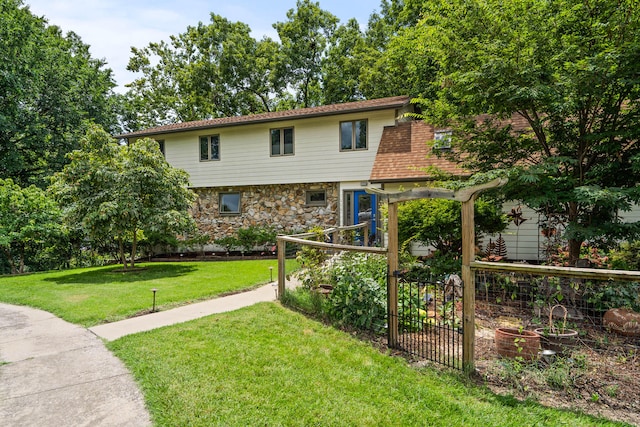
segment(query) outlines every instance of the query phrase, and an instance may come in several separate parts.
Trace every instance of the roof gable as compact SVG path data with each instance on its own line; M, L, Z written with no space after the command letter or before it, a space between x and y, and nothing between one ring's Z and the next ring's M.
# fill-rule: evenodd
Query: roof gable
M434 153L432 148L427 142L434 139L434 127L422 121L399 122L396 126L389 126L384 128L380 143L370 178L371 182L412 181L424 181L432 178L426 169L430 167L436 167L444 172L460 176L469 175L466 171L453 162L438 156Z

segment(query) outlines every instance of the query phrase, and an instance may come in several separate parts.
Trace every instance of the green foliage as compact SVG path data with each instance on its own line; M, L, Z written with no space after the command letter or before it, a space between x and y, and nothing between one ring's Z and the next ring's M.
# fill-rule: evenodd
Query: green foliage
M228 254L230 252L235 248L240 246L240 243L237 237L233 236L224 236L226 237L219 238L214 240L214 243L224 248L225 252Z
M0 179L0 258L4 258L12 274L23 273L27 270L37 270L49 268L58 268L66 262L67 230L62 224L62 215L60 209L47 193L33 185L23 188L9 179ZM5 273L4 269L0 269L0 273Z
M609 264L610 268L615 269L625 270L640 271L640 240L620 243L619 248L609 252Z
M386 261L384 257L354 253L345 253L334 264L330 272L331 281L333 288L330 298L329 317L340 324L367 330L376 330L381 328L386 318Z
M404 203L399 206L398 213L398 229L400 244L414 240L435 247L443 255L460 252L462 245L461 203L455 201L440 199L422 199ZM506 226L506 219L497 203L492 203L482 199L478 199L475 204L475 225L477 234L501 232Z
M295 9L290 9L287 13L288 20L284 22L279 22L273 25L277 32L282 44L281 49L281 60L278 71L283 80L293 89L296 102L299 107L310 107L322 104L321 88L322 66L330 40L338 22L338 18L326 11L321 9L318 2L314 2L310 0L297 0Z
M146 48L132 48L133 56L129 62L128 68L143 75L132 83L127 96L127 108L132 114L127 118L129 129L137 129L174 121L186 121L264 112L274 108L273 97L283 91L284 83L275 76L274 67L278 63L279 45L268 38L258 41L251 37L249 25L239 22L232 22L221 16L211 13L209 24L200 22L197 26L189 26L185 32L171 38L170 44L164 41L150 43Z
M325 319L327 316L329 300L324 295L319 292L310 292L306 287L298 287L294 289L286 289L280 300L283 305L318 319Z
M194 193L187 188L188 178L186 172L170 166L159 151L157 143L150 139L142 139L128 146L119 145L100 127L92 125L81 142L82 149L72 152L69 156L71 162L55 175L52 190L64 208L66 218L70 225L79 225L93 243L99 246L110 241L117 241L121 263L126 267L125 248L129 242L132 267L137 253L137 242L145 233L168 236L195 231L195 222L188 212L195 197Z
M324 263L327 259L327 254L323 249L305 245L296 253L296 259L302 270L300 273L300 278L305 286L310 289L316 288L321 284L325 283L328 279L326 271L322 268ZM312 240L319 241L325 241L326 235L321 227L314 227L309 232L314 234Z
M620 239L633 239L640 231L638 224L624 224L617 213L628 211L631 205L640 201L640 170L637 163L640 147L636 142L640 134L640 104L638 100L640 76L637 72L637 58L640 51L640 10L633 1L600 1L595 3L564 0L550 2L545 0L523 1L438 0L424 3L423 19L418 23L426 35L419 40L427 45L431 57L437 59L438 71L435 81L437 99L426 98L421 103L425 116L431 123L454 126L452 156L471 172L510 169L510 180L504 191L511 200L520 200L543 215L557 215L566 226L570 265L578 259L582 241L591 241L607 247ZM531 130L515 130L507 119L512 117L524 121ZM491 114L493 119L477 121L480 114Z
M460 274L462 262L460 255L456 253L443 253L439 251L436 251L422 261L424 265L428 267L433 276L440 278L448 274Z
M612 308L628 308L640 313L640 283L636 282L626 282L610 281L605 283L599 282L587 282L585 286L583 298L597 310L603 312Z
M276 233L274 229L270 227L251 226L247 228L241 228L237 230L235 241L231 240L226 243L233 243L234 246L240 247L243 253L247 253L253 251L257 246L264 250L267 245L275 245Z
M21 0L3 0L0 10L0 179L11 178L18 184L24 187L34 183L42 188L46 187L48 177L63 167L66 154L77 147L77 141L83 130L82 122L89 119L111 129L116 123L111 89L115 86L110 69L104 69L104 61L91 58L88 45L83 43L77 34L70 32L64 35L59 27L48 25L45 19L34 16Z

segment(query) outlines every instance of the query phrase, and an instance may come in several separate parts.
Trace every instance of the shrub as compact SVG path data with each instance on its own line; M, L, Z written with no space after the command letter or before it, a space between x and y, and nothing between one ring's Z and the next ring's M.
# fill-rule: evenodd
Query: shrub
M609 255L609 264L612 269L627 270L640 271L640 241L635 241L633 242L622 242L618 250L612 250Z
M333 266L329 274L333 287L333 291L330 297L329 314L331 319L341 324L369 330L377 329L383 327L386 315L386 278L387 274L386 259L380 256L349 253L345 253Z
M381 287L376 281L368 277L363 278L351 275L345 275L335 284L330 298L329 313L330 318L341 324L351 326L362 329L371 330L376 329L384 324L386 308L386 288Z

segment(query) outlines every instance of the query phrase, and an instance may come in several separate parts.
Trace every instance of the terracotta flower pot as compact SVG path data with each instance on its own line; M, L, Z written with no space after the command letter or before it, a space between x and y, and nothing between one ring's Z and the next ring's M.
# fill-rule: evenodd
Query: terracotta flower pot
M497 353L504 357L512 358L521 357L525 360L532 360L536 358L540 347L540 335L533 331L525 330L521 330L513 328L498 328L495 332L495 342Z
M634 311L622 308L614 308L609 310L604 314L603 321L603 325L607 328L621 335L633 337L640 337L640 313L634 312Z

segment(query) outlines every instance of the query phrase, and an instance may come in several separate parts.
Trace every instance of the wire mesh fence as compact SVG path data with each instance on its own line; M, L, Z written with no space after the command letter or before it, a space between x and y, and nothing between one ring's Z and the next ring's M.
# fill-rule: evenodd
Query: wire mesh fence
M476 275L476 348L475 355L477 360L489 359L499 356L493 342L496 338L495 331L499 329L531 330L540 335L540 349L554 352L546 354L570 355L582 351L590 351L602 354L626 354L639 350L640 340L631 329L637 329L640 333L640 325L633 326L633 318L613 323L609 320L612 314L622 310L614 310L637 304L640 287L639 282L607 280L606 275L600 280L520 273L488 272L479 271Z

